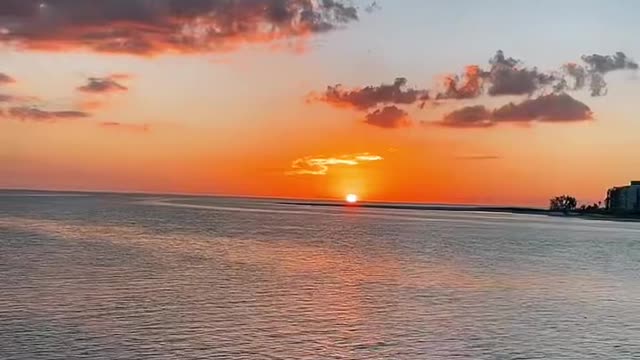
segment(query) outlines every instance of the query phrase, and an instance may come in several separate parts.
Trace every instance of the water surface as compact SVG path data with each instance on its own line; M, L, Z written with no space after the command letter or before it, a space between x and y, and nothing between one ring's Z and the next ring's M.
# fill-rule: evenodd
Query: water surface
M0 193L0 359L321 359L640 359L640 224L512 214L343 208L318 208L244 199L92 194L84 195Z

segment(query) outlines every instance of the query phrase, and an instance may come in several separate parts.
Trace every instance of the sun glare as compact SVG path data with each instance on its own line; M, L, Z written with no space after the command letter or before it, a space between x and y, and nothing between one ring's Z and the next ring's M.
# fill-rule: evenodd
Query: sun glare
M358 200L358 198L356 194L348 194L345 199L347 203L351 203L352 204L357 202Z

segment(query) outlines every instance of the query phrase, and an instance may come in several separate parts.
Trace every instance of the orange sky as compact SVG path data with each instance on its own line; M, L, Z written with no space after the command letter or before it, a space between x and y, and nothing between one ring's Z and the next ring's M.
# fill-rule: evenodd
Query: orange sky
M638 84L633 66L640 49L619 34L630 32L631 21L617 13L618 24L600 35L602 40L615 39L611 46L587 45L591 24L576 19L574 26L585 30L559 34L552 44L524 46L518 39L545 39L547 35L517 29L508 34L495 32L495 40L465 48L454 39L471 34L473 22L447 33L452 46L441 48L442 37L426 37L422 43L407 40L416 31L427 34L443 30L435 18L428 24L411 12L429 11L416 3L414 10L383 2L374 12L365 11L366 3L356 3L357 21L348 8L315 8L323 23L300 23L295 0L284 0L290 12L275 34L264 33L264 25L274 21L262 8L240 7L232 14L246 24L260 23L242 35L235 32L212 38L200 36L177 46L162 35L206 23L220 30L220 18L229 9L215 8L192 19L172 8L146 9L153 17L114 18L106 8L104 17L82 17L95 24L60 23L44 32L22 33L14 24L40 29L49 17L76 19L84 9L69 10L52 0L29 16L1 8L0 25L6 25L7 35L0 36L4 51L0 72L14 80L0 83L0 93L13 97L1 103L4 115L0 119L0 188L133 191L342 199L346 193L357 193L363 200L453 203L543 205L554 195L570 192L584 202L601 201L609 187L640 177L640 160L632 149L638 144L640 102L636 99ZM535 91L527 94L509 89L498 95L494 68L487 61L499 47L522 62L506 70L559 74L564 63L579 61L582 54L626 52L628 64L618 69L602 70L607 83L607 92L593 97L587 84L584 89L568 89L573 113L542 107L537 99L550 91L537 77ZM120 48L105 40L86 42L83 37L89 31L104 31L106 25L134 32ZM487 73L477 94L462 94L465 65L476 64ZM383 100L360 92L367 86L377 89L392 85L399 76L408 81ZM481 122L448 114L465 107L482 105L487 110ZM510 102L528 112L523 121L515 110L511 118L499 118L495 111ZM447 94L444 74L458 74L460 84ZM340 100L327 101L326 88L338 84ZM525 19L535 15L513 7L513 15ZM422 109L418 98L428 92L429 98ZM388 31L388 27L406 35L405 41ZM453 9L441 8L443 17L454 15ZM578 104L588 105L589 113L580 112ZM154 37L144 37L152 26ZM405 21L408 27L393 27Z

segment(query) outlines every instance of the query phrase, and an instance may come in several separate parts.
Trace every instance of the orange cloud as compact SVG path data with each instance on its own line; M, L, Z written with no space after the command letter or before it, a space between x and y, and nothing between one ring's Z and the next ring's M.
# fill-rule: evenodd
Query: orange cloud
M61 51L71 49L86 49L97 52L142 55L153 55L167 52L180 53L210 52L233 49L242 44L265 43L330 31L358 19L358 9L339 0L205 1L163 0L98 1L72 0L51 0L44 2L37 0L0 2L0 12L7 21L3 21L0 33L0 42L22 48L49 51Z
M357 154L348 154L335 157L313 156L309 156L294 160L291 165L292 170L287 172L288 175L326 175L332 166L355 166L365 162L381 161L384 160L381 156L368 153L361 153Z
M445 75L443 79L443 86L445 90L436 95L436 99L468 99L477 97L481 95L484 75L479 66L475 65L470 65L465 68L465 73L462 78L454 74Z

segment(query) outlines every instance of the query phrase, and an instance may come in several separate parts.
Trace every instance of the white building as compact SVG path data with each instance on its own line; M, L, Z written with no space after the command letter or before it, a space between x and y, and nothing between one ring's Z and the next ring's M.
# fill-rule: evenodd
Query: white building
M615 212L640 212L640 181L633 181L627 186L610 188L607 195L606 205L608 209Z

